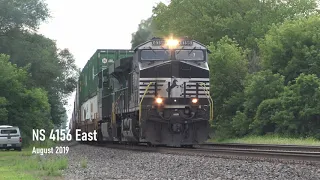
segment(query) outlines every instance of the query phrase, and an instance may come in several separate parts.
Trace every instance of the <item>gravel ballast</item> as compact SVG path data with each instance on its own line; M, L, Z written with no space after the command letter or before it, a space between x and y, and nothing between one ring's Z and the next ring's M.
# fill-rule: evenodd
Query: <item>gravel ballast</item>
M276 161L272 162L268 161L243 160L235 159L205 157L176 155L156 153L131 151L92 146L80 144L81 145L71 146L67 156L69 160L69 167L63 172L65 179L72 180L95 179L131 179L135 180L150 179L209 179L217 180L230 179L237 179L241 180L250 179L259 179L257 180L272 179L309 180L313 179L315 180L320 178L320 165L296 164L287 163Z

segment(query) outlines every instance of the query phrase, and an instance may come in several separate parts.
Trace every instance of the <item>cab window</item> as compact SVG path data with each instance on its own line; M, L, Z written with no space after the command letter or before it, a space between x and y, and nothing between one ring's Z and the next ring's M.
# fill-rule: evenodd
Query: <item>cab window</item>
M204 60L204 52L201 50L176 50L175 52L175 56L176 60Z
M141 53L141 60L169 60L170 58L170 52L167 50L142 50Z

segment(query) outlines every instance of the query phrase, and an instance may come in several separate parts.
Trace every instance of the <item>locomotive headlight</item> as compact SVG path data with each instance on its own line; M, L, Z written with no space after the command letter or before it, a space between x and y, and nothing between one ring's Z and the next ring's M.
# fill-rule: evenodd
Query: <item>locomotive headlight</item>
M162 98L156 98L156 103L161 104L163 102Z
M192 103L196 104L198 101L198 99L197 98L193 98L192 101Z
M166 45L170 47L168 48L173 48L177 46L179 43L179 41L175 39L167 39L166 41Z

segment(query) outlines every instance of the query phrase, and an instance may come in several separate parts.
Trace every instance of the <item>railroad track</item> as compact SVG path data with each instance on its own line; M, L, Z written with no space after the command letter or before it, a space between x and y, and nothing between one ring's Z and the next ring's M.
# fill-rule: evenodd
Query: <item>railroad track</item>
M191 155L200 156L215 157L219 156L238 157L240 156L245 157L257 157L262 158L281 159L320 162L320 147L314 146L305 146L283 145L276 145L254 144L227 144L209 143L196 146L192 148L185 148L161 147L151 147L144 144L138 145L128 145L120 144L104 143L102 144L92 143L89 145L111 148L124 150L128 150L144 152L156 152L166 154Z
M320 146L307 146L291 145L287 145L267 144L255 144L237 143L206 143L199 146L202 148L216 148L214 149L220 148L239 149L250 149L269 150L273 150L290 151L294 151L313 152L320 152Z
M278 159L303 160L301 161L315 161L320 162L320 147L314 146L308 146L286 145L279 145L257 144L231 144L209 143L207 144L203 144L199 146L198 150L211 151L212 153L216 153L228 155L246 156L253 157L273 158Z

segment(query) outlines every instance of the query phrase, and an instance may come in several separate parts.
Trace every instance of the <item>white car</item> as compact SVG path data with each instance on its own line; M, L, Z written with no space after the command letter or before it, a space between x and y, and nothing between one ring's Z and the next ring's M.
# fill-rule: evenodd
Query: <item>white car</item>
M16 150L21 151L22 145L22 139L19 128L15 126L11 126L3 125L1 126L0 127L0 149L8 149L6 150L12 149Z

